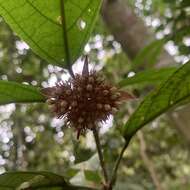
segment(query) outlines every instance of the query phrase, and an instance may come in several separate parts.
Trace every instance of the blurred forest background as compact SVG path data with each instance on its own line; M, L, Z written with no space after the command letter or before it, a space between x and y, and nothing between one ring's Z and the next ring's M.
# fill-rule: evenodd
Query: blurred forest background
M148 76L152 68L159 68L167 66L177 67L190 59L190 0L105 0L95 29L84 51L89 54L92 65L103 72L108 80L116 84L122 79L133 76L146 69ZM72 129L67 129L62 122L53 117L44 104L11 104L0 107L0 173L16 170L44 170L66 175L73 183L93 185L100 181L99 163L96 153L96 148L91 131L77 142L76 135ZM190 105L169 112L148 125L135 136L126 152L119 171L119 177L115 189L119 190L174 189L186 190L190 189ZM31 51L29 47L15 35L1 17L0 20L0 79L28 83L41 88L54 85L56 81L68 77L68 72L55 66L48 65ZM101 130L101 139L105 152L106 162L111 169L124 141L120 134L121 128L140 101L150 90L156 87L162 79L156 77L156 72L154 77L148 81L138 80L128 85L128 89L138 96L139 100L125 105L115 118L110 120ZM75 71L80 71L82 62L79 60L73 67Z

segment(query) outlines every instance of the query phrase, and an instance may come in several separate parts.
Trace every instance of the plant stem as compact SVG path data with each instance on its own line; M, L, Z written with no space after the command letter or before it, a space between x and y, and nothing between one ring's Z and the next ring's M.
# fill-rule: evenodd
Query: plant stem
M117 177L117 173L119 166L120 163L124 153L128 146L131 139L130 137L128 140L127 138L123 148L122 149L118 158L115 164L112 175L109 185L109 189L111 190L113 185L114 185Z
M100 141L98 132L95 128L93 131L93 133L96 144L99 158L101 167L103 172L105 183L104 185L107 185L108 183L108 175L106 170L105 163L103 158L103 154L102 154Z
M60 0L61 14L62 31L63 35L64 45L65 51L66 63L68 67L68 70L70 74L74 79L74 76L75 78L74 73L72 69L71 59L70 54L69 45L67 33L66 15L65 12L65 2L64 0Z
M154 165L149 157L147 153L147 148L146 141L144 137L144 135L142 131L138 131L137 134L138 139L139 137L140 147L140 154L144 163L148 170L155 186L155 189L158 190L162 190L162 186L155 168Z

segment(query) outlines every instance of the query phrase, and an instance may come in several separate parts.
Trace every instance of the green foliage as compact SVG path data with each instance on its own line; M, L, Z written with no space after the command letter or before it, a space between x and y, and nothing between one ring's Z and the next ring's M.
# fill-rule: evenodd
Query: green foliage
M10 172L0 175L0 190L5 190L20 189L18 190L25 189L32 189L57 190L69 190L67 189L74 190L92 190L94 189L83 187L73 186L67 183L66 182L63 177L49 172Z
M86 170L85 169L84 173L86 180L91 181L97 183L101 183L101 178L98 171Z
M40 102L44 102L44 98L43 96L37 88L35 87L23 84L21 84L14 82L2 81L1 79L0 84L0 105L11 103L25 103Z
M190 28L189 30L190 21L189 23L190 17L189 11L190 5L190 1L188 0L161 0L163 1L158 0L154 0L153 2L152 0L150 5L148 1L143 1L143 8L139 11L142 11L144 15L149 16L153 19L155 19L155 18L160 21L159 22L155 27L155 31L163 34L163 39L167 40L171 40L177 47L178 45L179 54L186 55L187 57L190 53L190 51L189 44L185 41L189 38L190 32Z
M146 66L150 66L155 64L158 60L158 58L160 54L163 49L163 47L166 41L166 39L161 39L163 40L156 40L147 45L147 46L140 51L133 61L133 67L135 68L141 65L146 64Z
M0 14L4 17L7 22L18 35L29 44L30 47L39 55L55 65L63 66L67 65L66 60L65 43L63 37L63 32L67 33L69 44L69 49L72 63L79 57L83 50L83 48L89 37L95 22L100 7L101 1L99 0L92 0L94 1L86 0L74 2L72 1L66 1L65 6L65 17L67 18L62 18L61 15L60 0L48 1L44 2L43 0L34 1L28 0L27 1L23 0L14 1L10 0L4 1L5 0L0 0ZM63 31L62 23L66 21L67 24L66 31Z
M169 77L167 81L162 84L161 85L158 89L154 91L145 98L137 109L134 113L130 118L124 127L124 135L126 138L130 138L132 136L142 127L168 110L173 107L180 104L180 103L189 98L190 94L190 74L189 76L190 68L190 61L176 71Z
M0 189L3 190L3 188L11 189L14 188L22 189L31 187L32 188L37 188L37 189L41 187L41 188L49 186L56 186L58 187L65 186L67 185L63 177L51 173L45 172L9 172L11 173L6 173L1 175L0 178Z
M189 78L188 74L190 70L188 63L178 70L174 67L156 69L152 68L157 62L165 44L168 39L174 40L178 46L180 52L189 55L189 47L183 44L183 38L189 35L188 15L183 13L185 9L189 7L189 1L168 0L142 1L147 12L149 7L154 5L157 18L158 11L162 12L161 19L161 24L157 31L162 31L171 24L173 28L168 36L161 40L155 40L144 48L133 61L129 60L112 37L108 36L108 32L103 25L96 25L96 30L92 36L91 31L100 6L100 0L85 0L77 1L65 0L68 41L72 59L72 63L78 58L87 40L91 34L91 39L88 45L92 63L96 63L98 67L103 65L103 73L110 82L118 82L121 87L130 87L142 95L142 102L140 106L131 117L128 109L134 110L135 105L139 103L139 99L128 103L129 107L124 105L114 118L113 126L122 126L125 118L130 118L124 129L124 137L129 138L145 125L173 107L181 106L189 95ZM77 142L76 135L72 129L66 129L62 120L54 120L47 107L40 104L32 104L28 106L20 104L13 106L3 106L0 115L0 172L20 170L35 171L50 171L64 175L64 177L48 172L16 172L0 175L0 190L21 189L30 185L30 189L59 190L63 189L74 190L93 190L85 187L73 186L65 180L68 180L74 184L100 188L102 180L100 172L100 164L94 148L93 138L89 132L85 138L81 137ZM0 72L2 81L0 81L0 105L14 102L18 103L43 102L44 98L36 87L22 84L23 81L40 86L48 83L50 78L60 80L64 73L60 68L50 65L39 57L32 53L31 49L18 49L17 42L22 43L12 32L2 20L0 26ZM0 0L0 12L18 35L27 42L34 51L50 63L60 66L66 66L66 61L59 0L43 2L45 1L20 0L16 1L10 0ZM185 141L174 128L169 127L166 117L162 117L158 122L154 121L154 127L142 128L147 146L146 152L158 172L163 184L164 189L189 189L189 173L190 169L189 154L185 145ZM140 154L141 150L137 136L127 149L127 156L123 156L123 162L118 171L118 179L114 190L137 190L156 189ZM107 169L110 177L115 162L120 153L120 149L124 142L120 135L121 128L111 127L107 133L102 135L101 142ZM144 99L143 94L147 94L152 89L150 85L156 86L162 83L158 88ZM133 77L125 78L130 71L137 73ZM165 16L166 7L171 12L171 16ZM14 107L15 111L6 110L10 107ZM5 80L17 81L19 83L3 81ZM151 12L152 19L156 16ZM146 87L141 90L141 86ZM123 76L124 80L120 81Z
M148 69L144 71L138 73L131 77L125 79L119 82L119 86L123 87L133 85L140 85L145 84L143 85L152 84L158 84L162 82L168 78L175 70L176 72L176 68L172 67L170 68L152 69Z

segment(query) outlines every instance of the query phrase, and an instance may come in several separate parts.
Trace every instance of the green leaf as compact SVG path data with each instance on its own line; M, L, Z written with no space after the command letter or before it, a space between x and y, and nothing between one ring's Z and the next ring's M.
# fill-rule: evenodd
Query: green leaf
M65 48L63 37L63 28L62 23L66 20L66 27L69 44L70 55L72 63L77 59L83 50L83 48L89 37L92 30L101 5L101 0L79 0L77 1L65 0L65 18L61 18L61 13L60 0L55 0L49 1L39 0L35 1L31 0L19 0L15 1L11 0L0 0L0 15L2 15L15 32L25 41L26 41L33 50L42 57L49 61L51 63L61 66L66 65Z
M119 82L119 86L122 87L128 86L131 85L151 84L158 84L162 82L168 78L175 70L176 72L176 68L172 67L168 68L154 69L151 69L140 72L136 74L132 77L127 78Z
M133 67L135 68L145 63L148 65L152 65L156 63L159 56L161 52L166 41L166 39L162 39L160 40L156 40L147 45L147 46L140 51L133 61Z
M86 170L84 170L84 173L86 180L98 183L101 183L101 178L98 171Z
M25 103L38 102L42 102L45 100L43 96L37 88L35 87L23 84L21 84L14 82L0 80L0 105L11 103Z
M63 174L66 179L69 180L75 176L79 171L79 169L68 168L68 170L67 168Z
M180 4L180 8L182 8L189 7L190 5L190 1L188 0L182 0L182 2Z
M0 190L14 190L12 189L21 190L27 189L34 190L32 189L45 190L94 190L92 189L87 187L73 186L67 183L62 176L53 173L47 172L8 172L1 175L0 176Z
M124 135L126 139L128 139L132 137L137 131L138 130L145 125L167 111L171 108L182 103L190 97L190 62L188 62L180 68L173 73L157 90L155 90L146 97L137 109L132 115L124 127Z
M62 186L66 185L66 183L63 178L64 177L58 176L58 175L46 172L10 172L0 175L0 190L3 190L3 188L11 189L14 188L23 189L29 187L38 188L48 186L46 185Z

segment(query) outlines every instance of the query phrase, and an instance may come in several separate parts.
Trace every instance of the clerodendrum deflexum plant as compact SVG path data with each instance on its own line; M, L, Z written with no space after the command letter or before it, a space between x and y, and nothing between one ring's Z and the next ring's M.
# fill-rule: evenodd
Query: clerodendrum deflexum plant
M70 79L66 82L61 81L56 84L56 86L42 89L42 93L47 97L47 102L55 115L60 119L64 118L67 125L75 128L77 132L77 139L81 133L84 134L87 129L93 130L97 130L100 122L106 122L110 115L113 115L117 112L122 101L126 101L135 97L127 92L123 91L112 85L107 83L99 73L95 71L89 71L88 62L88 58L86 55L85 59L82 74L77 74Z
M77 58L81 55L81 51L89 37L93 27L96 18L99 12L101 4L101 0L85 1L81 0L76 2L60 0L54 1L46 1L45 4L42 0L36 1L27 1L23 0L15 1L8 1L0 0L0 13L12 27L30 46L34 51L49 62L62 67L66 65L71 77L67 82L62 81L57 83L55 86L39 90L34 87L1 81L1 88L8 89L7 87L17 89L18 94L25 92L24 100L21 96L15 97L9 96L5 93L6 103L15 102L41 102L45 100L50 106L52 111L59 119L63 119L66 124L74 128L77 133L77 138L88 130L93 131L104 179L102 179L103 189L108 190L112 190L115 180L118 166L122 156L121 154L114 168L112 177L109 179L107 170L105 165L99 137L99 123L104 122L112 115L113 115L119 110L119 106L122 102L134 98L132 95L106 82L98 72L94 71L89 71L88 66L88 57L86 56L81 74L75 74L72 70L72 65ZM63 177L49 172L13 172L0 175L0 188L13 189L48 189L50 185L52 189L73 190L91 190L93 188L74 186L65 181ZM71 7L75 13L72 15L70 11ZM66 19L68 14L72 19ZM27 18L27 22L24 21L23 18ZM32 12L33 14L27 15ZM54 14L48 14L52 12Z
M116 180L118 168L124 152L128 146L130 140L136 133L140 129L145 125L157 117L171 108L189 100L190 94L190 62L186 63L178 69L175 69L166 76L167 81L162 79L163 74L161 70L155 70L156 74L163 83L145 98L123 127L123 135L125 139L125 143L116 162L112 172L109 176L105 164L99 137L99 128L98 124L107 120L110 115L114 115L119 109L121 103L134 98L132 95L110 84L103 80L99 72L88 70L88 59L86 56L81 74L74 74L72 70L72 65L78 57L82 54L81 52L91 33L101 5L101 0L85 0L71 1L57 0L51 1L37 0L39 1L25 0L14 1L12 0L0 0L0 13L17 34L25 40L35 52L50 63L63 67L67 66L70 73L71 77L67 82L58 82L54 87L45 88L40 90L36 87L8 81L0 81L0 105L10 103L22 103L43 102L46 100L54 114L59 118L64 120L67 125L73 127L77 133L77 138L88 130L93 131L104 179L102 178L103 190L112 190ZM8 190L17 189L29 190L37 189L50 190L96 190L93 188L75 186L65 181L64 177L50 172L8 172L0 175L0 190ZM152 71L147 73L142 73L141 78L146 81L152 80L154 74ZM121 81L120 86L124 85L131 84L128 78ZM131 81L139 80L138 75L135 75ZM69 14L69 19L66 18Z
M113 180L109 182L108 175L106 170L101 148L99 137L99 123L107 121L110 116L115 114L119 109L119 107L123 101L134 99L134 96L129 93L118 88L106 82L103 78L98 72L94 71L89 71L88 62L88 58L86 55L82 71L82 74L71 75L71 77L67 82L62 81L58 82L55 86L42 89L42 94L47 98L47 102L50 108L57 118L64 119L67 126L73 127L77 132L77 138L79 138L80 134L84 134L88 130L92 130L94 135L98 151L100 161L103 171L105 179L103 183L105 190L112 190ZM70 67L70 71L72 70Z

